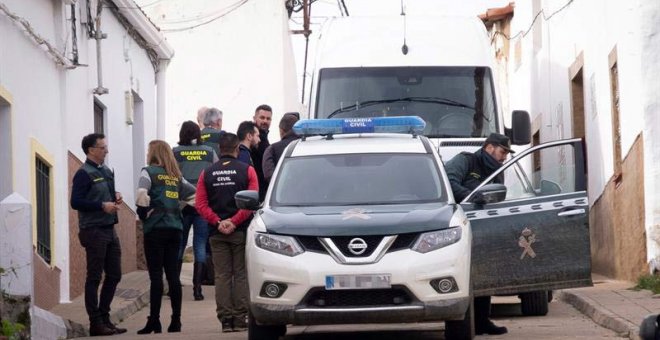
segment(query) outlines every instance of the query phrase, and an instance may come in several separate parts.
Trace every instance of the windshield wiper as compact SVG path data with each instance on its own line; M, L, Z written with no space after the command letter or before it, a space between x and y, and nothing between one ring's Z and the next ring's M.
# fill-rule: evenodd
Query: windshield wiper
M404 97L402 98L390 99L374 100L370 100L356 103L356 104L335 110L328 115L327 118L331 118L340 113L356 110L361 108L385 103L404 102L412 102L433 103L451 106L471 109L475 109L474 107L450 99L438 97Z

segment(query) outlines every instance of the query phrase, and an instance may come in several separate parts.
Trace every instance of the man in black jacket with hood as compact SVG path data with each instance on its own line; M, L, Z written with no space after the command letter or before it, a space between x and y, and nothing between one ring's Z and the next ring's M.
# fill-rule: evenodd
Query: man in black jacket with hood
M463 152L457 155L445 164L445 168L449 179L454 197L457 203L464 199L485 179L501 167L511 150L511 144L509 138L500 134L492 133L486 140L482 148L473 153ZM491 300L489 295L484 297L477 297L474 299L475 317L475 330L478 335L485 334L497 335L509 332L506 327L497 326L489 319L490 315ZM494 179L493 183L503 183L503 178L500 176Z
M289 144L293 141L300 138L293 130L293 127L299 119L299 113L295 112L289 112L284 115L280 121L279 126L281 140L269 146L264 153L262 166L265 182L267 185L269 183L274 172L276 166L284 151Z

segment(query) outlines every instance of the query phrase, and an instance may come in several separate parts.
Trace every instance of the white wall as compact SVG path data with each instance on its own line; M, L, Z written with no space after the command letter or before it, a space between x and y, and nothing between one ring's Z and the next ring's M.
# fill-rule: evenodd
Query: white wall
M96 75L96 45L79 26L78 30L80 62L89 66L68 70L57 66L50 57L5 16L0 15L0 85L13 97L12 114L12 133L14 172L14 191L33 202L32 187L34 180L29 174L33 162L31 148L33 139L53 163L53 188L55 195L53 216L55 231L51 236L54 240L52 264L62 269L60 292L62 302L69 299L68 251L69 247L68 218L69 196L67 170L67 150L82 160L86 159L79 145L83 136L93 131L93 89L97 86ZM117 180L117 189L123 193L124 199L129 205L133 202L133 182L132 127L125 123L124 91L132 89L144 100L145 141L155 138L155 81L154 70L145 52L126 31L106 8L102 18L102 29L109 37L102 42L104 86L111 92L97 98L107 107L106 128L110 150L107 162L115 171ZM66 51L69 58L71 49L70 24L66 19L70 16L70 8L59 1L9 0L3 2L12 12L28 20L36 32L52 43L61 51Z
M581 52L584 57L583 79L587 145L589 156L589 193L591 204L600 196L613 170L610 81L608 59L609 52L616 46L618 53L622 142L622 150L625 157L643 126L643 114L640 97L643 86L640 82L638 27L634 23L638 20L639 10L637 1L630 2L585 0L574 1L547 21L543 20L543 13L539 18L542 22L543 47L537 52L533 52L532 31L522 39L522 65L516 72L513 58L510 59L509 71L513 73L511 77L511 95L512 107L527 107L533 119L538 115L542 116L541 133L541 142L571 137L571 103L569 69ZM511 36L527 30L531 24L534 15L531 2L516 2L515 14L512 23ZM547 0L542 2L546 17L561 8L567 1ZM515 38L511 42L512 52L516 42Z
M511 74L511 101L523 107L527 106L532 116L542 115L541 141L571 137L571 100L568 86L570 82L568 70L581 52L584 56L584 96L589 177L589 196L591 204L602 194L606 184L613 174L612 110L608 56L616 45L619 76L620 102L620 122L622 157L626 157L637 137L642 133L644 144L645 203L648 259L655 259L660 266L660 202L657 198L660 186L656 178L660 172L660 121L658 114L660 110L660 51L657 47L660 43L660 3L651 1L582 0L573 2L549 20L543 22L543 48L536 54L532 47L532 32L522 39L523 55L521 67L515 71L512 51L509 67ZM532 14L532 1L516 2L515 14L512 23L511 36L528 29L536 12ZM546 17L558 10L569 1L563 0L546 0L542 2ZM517 40L512 40L512 48Z
M288 33L287 18L283 1L249 1L234 11L210 23L193 29L180 32L168 32L167 29L187 27L204 22L219 15L236 2L235 0L202 0L193 2L175 1L166 1L143 8L162 29L170 43L176 51L176 55L168 67L167 104L167 140L175 146L181 123L186 120L196 121L196 110L202 106L216 107L224 112L223 129L234 133L240 121L251 120L256 107L261 104L269 104L274 110L273 123L269 137L271 142L280 139L276 128L280 117L287 111L298 110L294 60ZM216 13L203 20L191 21L190 18ZM182 20L189 20L183 23L174 23ZM149 4L148 0L137 3Z

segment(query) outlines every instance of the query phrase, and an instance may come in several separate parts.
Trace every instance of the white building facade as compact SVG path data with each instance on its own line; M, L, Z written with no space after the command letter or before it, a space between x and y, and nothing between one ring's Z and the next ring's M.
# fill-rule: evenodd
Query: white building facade
M660 171L660 75L660 5L657 1L534 0L516 2L507 14L495 8L481 17L489 25L499 64L500 79L507 86L505 109L527 109L531 114L534 143L576 137L585 137L588 160L588 181L593 271L613 277L634 280L649 270L654 270L660 254L660 187L657 178Z
M154 2L147 0L139 0L144 10L162 30L168 41L178 53L168 68L167 97L168 116L167 139L174 146L178 138L181 123L186 120L196 121L197 110L202 106L215 107L223 111L223 129L235 133L240 122L252 119L256 107L261 104L269 104L273 109L273 122L269 136L271 142L279 139L277 125L281 116L288 111L299 111L300 107L297 86L294 56L289 34L288 17L284 1L247 1L225 0L169 1Z
M71 178L85 157L80 145L83 136L93 132L101 132L106 135L110 152L105 162L115 171L117 190L123 193L125 203L117 228L122 243L124 272L136 270L134 194L138 171L144 165L147 142L160 136L157 127L165 127L164 84L167 64L173 55L173 50L158 30L132 0L105 1L102 9L97 11L98 0L39 1L35 0L0 0L0 175L0 210L5 215L0 218L0 237L3 241L0 251L1 266L6 269L26 269L25 273L2 275L2 288L10 294L31 295L34 305L47 310L55 304L69 301L82 293L85 275L84 254L77 237L77 215L69 207ZM24 245L27 233L32 242ZM11 250L8 245L28 252ZM30 287L26 290L15 290L19 287Z

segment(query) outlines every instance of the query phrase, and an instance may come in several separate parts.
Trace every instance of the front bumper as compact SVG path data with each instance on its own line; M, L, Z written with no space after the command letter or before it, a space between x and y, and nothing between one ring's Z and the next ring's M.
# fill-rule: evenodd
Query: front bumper
M420 302L414 302L406 305L396 306L349 308L316 308L305 306L294 306L273 304L251 303L250 308L252 314L259 324L292 324L305 325L328 324L392 323L400 323L445 320L462 320L470 303L470 297L448 299L433 301L424 303Z

